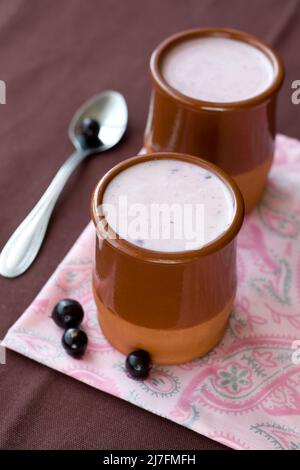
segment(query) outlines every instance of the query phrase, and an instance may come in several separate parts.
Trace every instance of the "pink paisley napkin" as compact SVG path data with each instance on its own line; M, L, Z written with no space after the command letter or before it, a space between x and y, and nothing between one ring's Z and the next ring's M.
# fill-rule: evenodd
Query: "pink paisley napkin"
M178 423L235 449L300 449L300 369L295 340L300 340L300 141L278 135L275 161L266 193L262 203L246 220L238 240L238 264L239 286L235 305L226 334L221 344L205 357L179 366L153 367L150 378L143 382L132 381L124 372L124 357L107 342L99 329L91 289L91 273L94 244L94 229L90 223L33 302L20 318L9 330L4 340L5 346L74 378ZM89 337L88 350L83 360L72 359L63 352L60 342L61 331L49 317L53 305L63 297L70 297L80 300L85 310L84 327Z

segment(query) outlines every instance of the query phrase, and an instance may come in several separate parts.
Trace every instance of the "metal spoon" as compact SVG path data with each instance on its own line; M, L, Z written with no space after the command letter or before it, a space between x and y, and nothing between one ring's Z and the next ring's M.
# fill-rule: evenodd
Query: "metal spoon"
M88 156L94 153L102 152L116 145L122 137L127 127L128 115L126 101L120 93L113 91L105 91L91 98L77 111L70 123L68 133L71 140L76 150L66 161L59 170L41 198L32 210L15 231L2 250L0 257L0 275L11 278L18 276L28 269L37 255L44 238L49 221L56 202L69 177L76 167ZM82 123L85 118L90 118L99 125L99 132L97 137L90 141L83 138L82 129Z

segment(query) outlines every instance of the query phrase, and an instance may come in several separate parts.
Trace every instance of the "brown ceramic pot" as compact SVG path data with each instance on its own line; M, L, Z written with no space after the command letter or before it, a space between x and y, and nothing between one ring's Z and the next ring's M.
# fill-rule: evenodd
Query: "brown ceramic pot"
M93 290L98 309L100 324L104 334L114 347L126 354L137 348L145 349L150 353L154 363L164 364L181 363L203 355L216 345L223 335L232 306L236 290L236 236L242 224L244 208L241 194L233 180L224 172L209 162L189 155L165 153L134 157L122 162L109 171L101 180L96 187L91 200L91 212L97 235L96 239L95 266L93 276ZM118 173L132 165L147 160L164 158L178 159L197 164L217 174L227 186L232 194L236 210L232 223L221 236L201 249L174 253L158 252L142 248L120 238L104 238L99 210L106 186Z
M150 63L150 72L153 89L145 134L144 145L147 152L155 152L170 151L181 152L202 157L218 165L234 177L243 195L247 212L253 209L262 196L268 173L272 163L276 128L275 122L276 98L277 93L282 83L284 74L283 64L275 51L259 39L243 32L224 28L206 28L187 31L174 35L166 40L153 52ZM263 92L252 98L242 101L226 103L213 103L194 99L184 95L169 85L161 74L161 67L165 54L175 45L192 37L216 36L227 37L249 43L264 53L270 61L274 70L274 79L270 86Z

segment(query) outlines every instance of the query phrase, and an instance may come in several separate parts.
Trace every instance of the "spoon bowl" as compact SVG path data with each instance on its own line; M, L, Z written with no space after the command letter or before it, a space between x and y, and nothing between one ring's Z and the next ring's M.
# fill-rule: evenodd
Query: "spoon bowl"
M123 95L115 91L105 91L94 96L84 103L77 111L70 122L68 134L70 139L77 150L92 153L101 152L109 149L118 143L122 137L126 129L128 120L128 114L127 105ZM89 118L93 119L99 123L98 145L88 149L81 138L82 132L80 125L85 118Z

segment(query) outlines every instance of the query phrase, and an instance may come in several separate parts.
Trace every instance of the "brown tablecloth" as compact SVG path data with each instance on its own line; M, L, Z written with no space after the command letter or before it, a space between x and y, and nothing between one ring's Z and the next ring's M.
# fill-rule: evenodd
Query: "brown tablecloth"
M67 134L68 123L76 108L92 94L105 89L116 89L124 93L129 105L130 124L126 137L116 149L89 159L71 178L55 210L44 245L37 260L26 274L15 280L0 279L0 334L1 338L32 300L89 220L89 197L95 183L111 167L120 160L135 154L141 146L149 99L150 87L147 70L150 53L161 40L172 33L192 27L214 25L234 27L259 35L278 49L284 59L287 71L285 85L279 100L278 117L278 131L300 138L300 106L293 105L290 98L292 80L300 79L299 58L300 29L298 0L146 0L142 2L138 0L1 0L0 5L0 78L7 84L7 105L0 105L0 202L1 206L0 247L4 244L11 233L36 202L59 166L72 150ZM14 353L7 351L7 365L0 365L0 449L226 449L221 445L184 428L104 393L98 391Z

